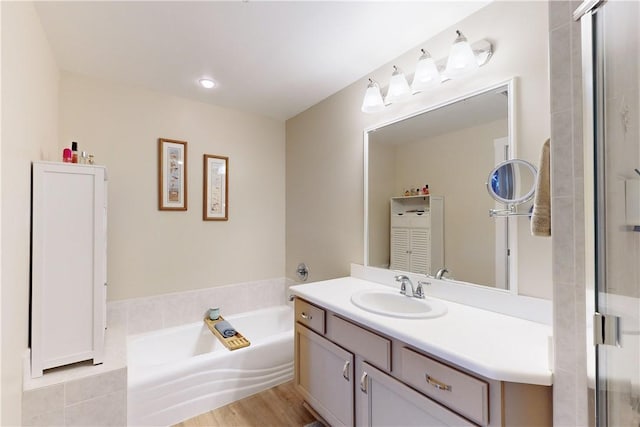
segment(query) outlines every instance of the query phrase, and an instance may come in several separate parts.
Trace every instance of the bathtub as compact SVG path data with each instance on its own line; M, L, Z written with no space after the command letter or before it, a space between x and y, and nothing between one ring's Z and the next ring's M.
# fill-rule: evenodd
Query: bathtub
M288 306L279 306L224 317L251 342L250 346L232 351L227 350L210 331L203 321L128 337L127 345L128 373L128 393L127 402L128 422L129 426L150 425L172 425L216 408L293 379L293 309Z

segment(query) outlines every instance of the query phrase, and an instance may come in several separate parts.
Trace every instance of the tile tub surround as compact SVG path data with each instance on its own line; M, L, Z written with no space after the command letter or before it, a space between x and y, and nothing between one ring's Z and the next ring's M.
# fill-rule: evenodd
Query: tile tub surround
M65 426L90 426L126 425L126 403L127 369L122 368L113 371L24 391L22 405L22 426L56 425Z
M286 300L285 293L288 283L286 278L277 278L265 280L248 282L156 296L109 302L107 306L107 327L120 329L124 331L126 335L135 334L176 326L199 321L207 314L207 310L212 307L220 307L220 313L224 316L284 304Z
M105 335L105 359L103 364L94 365L89 361L47 370L44 376L35 379L31 378L29 352L24 358L22 425L28 426L47 425L126 425L127 376L126 339L128 335L185 324L201 320L211 306L219 306L222 314L232 314L285 304L285 290L291 283L284 278L275 278L150 297L107 302L107 329Z

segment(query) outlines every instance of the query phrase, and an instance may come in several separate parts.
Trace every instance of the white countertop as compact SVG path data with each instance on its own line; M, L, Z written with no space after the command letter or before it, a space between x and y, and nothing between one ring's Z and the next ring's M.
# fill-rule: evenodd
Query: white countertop
M404 319L375 314L356 307L350 300L352 293L368 289L387 289L391 287L351 277L347 277L289 287L293 294L334 312L452 363L494 380L542 385L552 385L551 342L552 330L550 326L444 300L437 299L447 306L448 312L443 317L428 319ZM427 301L430 299L427 288Z

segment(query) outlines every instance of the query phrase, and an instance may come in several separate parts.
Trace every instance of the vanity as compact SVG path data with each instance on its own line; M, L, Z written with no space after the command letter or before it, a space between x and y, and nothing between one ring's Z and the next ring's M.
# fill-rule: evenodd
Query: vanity
M403 314L402 300L396 300L399 288L352 277L347 277L290 287L290 291L295 295L295 385L312 411L330 425L474 426L552 426L552 377L549 344L551 326L430 297L427 290L425 314L408 306L409 314ZM367 307L352 296L380 294L370 300L370 305L390 298L389 312L360 308ZM418 304L413 297L399 296L411 304Z

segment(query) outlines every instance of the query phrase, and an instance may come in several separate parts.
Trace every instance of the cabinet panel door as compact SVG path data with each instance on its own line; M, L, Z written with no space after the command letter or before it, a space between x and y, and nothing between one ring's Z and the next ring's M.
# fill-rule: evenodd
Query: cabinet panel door
M106 274L105 234L106 224L105 201L106 200L104 168L56 163L34 162L33 167L32 198L32 233L31 282L32 292L31 327L32 377L41 376L44 369L94 358L94 363L101 363L103 359L105 294L104 286Z
M430 427L453 426L475 426L472 423L403 384L367 363L362 363L362 367L358 372L358 378L360 382L357 387L356 396L358 412L357 426L411 426Z
M354 417L353 391L354 360L353 355L303 326L297 323L295 327L295 349L296 353L295 382L297 388L309 404L328 422L333 426L346 425L352 426Z

